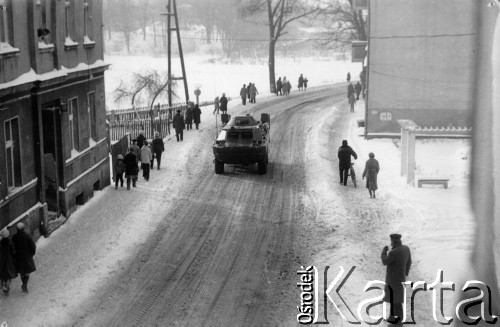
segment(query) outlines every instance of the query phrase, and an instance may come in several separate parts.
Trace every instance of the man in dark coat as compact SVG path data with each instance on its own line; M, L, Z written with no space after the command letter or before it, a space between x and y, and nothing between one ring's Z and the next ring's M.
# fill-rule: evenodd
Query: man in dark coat
M247 88L245 84L243 84L242 88L240 90L240 96L242 100L242 104L245 105L246 105L247 93Z
M356 97L357 95L356 100L359 100L359 96L361 92L362 88L362 86L360 82L358 81L355 86L354 89L355 87Z
M127 190L130 190L130 185L132 180L133 187L136 187L136 182L138 177L138 173L139 171L137 159L132 146L131 146L128 153L124 156L123 162L125 165L125 176L127 180Z
M410 249L401 243L401 234L391 234L390 236L392 249L389 251L388 245L384 247L381 256L381 258L383 265L387 266L386 279L385 294L384 301L389 302L391 306L389 322L394 323L398 323L402 326L401 322L400 322L403 317L404 289L401 283L406 281L406 276L408 276L412 262L411 257Z
M350 96L355 93L355 90L353 85L351 84L353 83L349 83L347 89L347 98L350 99Z
M153 158L152 162L154 162L155 157L157 161L157 169L160 170L161 159L162 153L165 150L164 145L163 139L161 137L159 132L155 132L155 138L152 142L152 146ZM153 165L151 165L151 168L153 168Z
M17 272L20 274L22 283L22 291L28 294L28 282L30 273L36 271L36 267L33 258L36 252L36 247L35 243L29 234L25 230L25 226L21 221L17 225L17 233L13 236L12 241L14 245L15 251L15 264Z
M222 93L222 95L219 101L220 101L220 111L224 114L226 114L228 109L227 104L228 104L228 100L225 95L225 93Z
M14 263L15 250L13 244L9 238L9 232L7 228L5 228L0 231L0 281L2 289L5 295L9 295L11 280L17 277L16 269Z
M347 78L346 78L348 83L349 83L351 79L351 75L349 71L347 74Z
M282 89L283 83L282 85L281 77L279 77L278 81L276 83L276 94L279 95L283 95L282 93Z
M201 121L201 109L200 109L198 104L196 104L193 110L193 118L195 125L195 126L197 130L199 129L199 125Z
M139 148L140 150L143 147L144 143L144 142L146 139L145 135L144 137L145 132L142 129L139 133L138 137L137 138L137 145Z
M173 126L176 132L176 134L177 142L182 141L183 141L183 131L185 128L185 124L184 119L181 114L181 110L177 110L177 114L174 116L173 121Z
M193 115L193 103L191 102L189 102L188 106L185 113L185 120L186 130L188 130L192 129Z
M347 181L349 170L351 166L351 155L355 159L357 159L357 155L353 150L348 144L347 140L343 140L342 142L342 146L339 147L338 152L339 163L340 181L341 184L347 185Z
M298 80L298 89L300 92L303 88L304 81L303 74L301 74Z

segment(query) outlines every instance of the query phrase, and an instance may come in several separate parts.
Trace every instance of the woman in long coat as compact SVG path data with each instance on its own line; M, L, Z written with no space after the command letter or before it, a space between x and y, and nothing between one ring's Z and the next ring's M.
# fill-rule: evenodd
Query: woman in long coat
M370 198L376 198L375 193L375 192L378 188L377 181L377 176L380 170L378 161L373 157L375 157L373 153L369 153L369 160L367 160L364 171L362 176L363 178L367 177L366 182L366 186L369 190Z
M24 224L21 222L17 224L17 233L13 236L12 241L14 245L15 251L15 257L14 259L17 272L20 274L22 283L22 291L28 294L28 282L30 273L36 271L36 267L33 258L36 252L36 244L28 233L26 233Z
M192 129L193 118L193 114L194 110L192 107L192 104L189 104L187 110L186 108L185 116L185 120L186 130L188 130Z
M195 126L197 130L199 129L199 125L201 121L200 114L201 116L201 110L198 105L199 104L196 104L193 110L192 115L193 113L193 118L195 125Z
M0 281L4 294L7 295L9 294L11 280L17 277L17 274L14 263L15 250L13 244L9 238L9 231L5 228L0 231Z
M138 176L138 170L139 172L136 155L134 154L134 150L131 146L128 153L125 156L123 162L125 165L125 176L127 180L127 190L130 190L130 185L132 180L133 187L136 187L136 183Z

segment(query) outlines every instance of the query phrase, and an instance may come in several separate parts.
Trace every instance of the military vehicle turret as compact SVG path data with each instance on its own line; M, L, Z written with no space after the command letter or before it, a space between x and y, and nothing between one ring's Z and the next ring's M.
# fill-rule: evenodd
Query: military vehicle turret
M249 115L232 117L230 121L223 127L213 145L213 152L215 156L214 162L215 166L215 173L220 174L224 173L224 164L235 164L248 165L257 163L259 174L267 174L268 154L269 150L268 148L270 129L270 118L269 114L263 113L259 122L253 116Z

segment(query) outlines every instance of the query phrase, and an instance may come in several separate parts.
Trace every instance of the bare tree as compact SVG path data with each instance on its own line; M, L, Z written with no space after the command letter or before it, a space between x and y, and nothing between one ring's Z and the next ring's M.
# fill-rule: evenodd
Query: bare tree
M189 11L192 16L188 21L195 24L202 25L205 29L205 35L207 44L210 44L213 39L214 35L214 31L220 13L222 14L224 10L223 2L219 0L191 0L186 3L189 4L190 9Z
M366 21L361 11L354 10L352 7L352 0L333 0L328 1L324 0L322 3L322 9L320 12L320 16L327 19L332 24L330 24L327 32L322 33L321 41L318 42L320 46L344 51L348 50L353 40L367 40Z
M249 0L242 6L240 11L242 15L248 17L256 15L260 13L267 13L267 22L269 29L269 74L270 90L272 93L276 93L275 80L275 48L279 38L287 33L286 29L291 22L296 21L311 15L319 10L319 7L315 6L311 6L309 2L305 0Z

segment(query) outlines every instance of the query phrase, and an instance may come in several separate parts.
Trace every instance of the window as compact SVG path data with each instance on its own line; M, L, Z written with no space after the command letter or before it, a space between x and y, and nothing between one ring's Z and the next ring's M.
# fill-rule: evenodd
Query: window
M50 44L49 35L51 31L47 28L49 16L48 15L47 0L36 0L36 10L37 30L37 34L39 43Z
M7 184L8 190L22 185L21 167L20 152L20 142L19 125L18 118L13 118L4 122L5 144L5 153L7 174Z
M74 150L78 150L79 148L79 137L78 114L78 98L74 98L69 100L68 101L68 105L69 127L69 135L71 143L72 149Z
M92 18L91 14L92 10L92 4L91 0L85 0L83 6L84 4L84 34L87 38L89 41L93 39Z
M73 1L67 0L65 0L65 33L66 37L65 42L65 48L74 49L78 44L77 42L73 41L72 36L73 38L75 34L74 23L75 19L74 14L74 10Z
M95 92L90 92L87 97L88 103L87 101L88 109L87 107L88 112L89 126L89 132L90 138L94 140L95 141L97 141L96 117L95 98Z
M12 28L12 21L11 0L0 0L0 52L11 49L12 35L11 36Z

